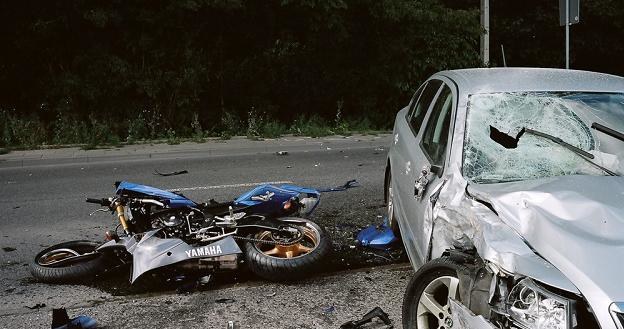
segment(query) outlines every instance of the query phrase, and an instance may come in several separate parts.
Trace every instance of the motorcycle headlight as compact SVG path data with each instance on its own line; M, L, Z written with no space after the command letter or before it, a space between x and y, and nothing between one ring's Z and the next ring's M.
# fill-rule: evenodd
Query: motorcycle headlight
M576 328L577 324L576 318L574 312L574 303L573 301L554 294L537 285L533 280L527 278L522 280L513 287L508 297L508 313L515 324L526 329L571 329Z

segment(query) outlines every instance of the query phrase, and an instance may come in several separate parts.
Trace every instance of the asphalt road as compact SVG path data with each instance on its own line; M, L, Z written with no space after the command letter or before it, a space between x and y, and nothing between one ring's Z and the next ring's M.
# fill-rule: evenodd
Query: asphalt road
M0 249L0 278L4 292L0 298L0 327L49 327L49 309L63 305L74 311L96 312L101 323L108 327L151 327L154 323L145 323L145 315L166 311L169 316L151 317L162 327L179 327L185 316L189 318L187 327L225 327L226 320L236 321L241 327L308 328L336 328L341 323L363 314L375 305L386 305L387 311L396 319L400 318L400 295L410 273L408 265L383 265L405 262L398 254L374 253L353 247L355 234L363 227L380 221L378 216L383 215L383 171L391 135L318 138L293 138L265 141L236 140L201 144L131 146L120 149L85 151L73 149L16 152L0 157ZM102 240L104 231L115 227L114 218L106 213L88 214L96 208L82 200L86 197L108 197L114 193L113 183L118 180L127 180L168 189L184 188L185 195L197 201L229 200L260 182L292 182L303 186L324 187L340 185L351 179L357 179L361 186L347 191L323 194L320 205L312 218L328 231L334 243L334 254L328 261L321 276L295 284L273 284L250 278L217 282L209 290L184 296L171 291L161 291L156 295L124 295L123 280L107 279L113 283L101 283L94 287L47 285L34 282L29 276L27 264L37 252L47 246L63 241L81 239ZM156 170L163 172L187 169L187 175L163 177L152 174ZM221 295L227 295L232 301L214 303ZM38 303L47 305L37 311L26 308ZM132 312L119 305L134 304ZM289 155L276 155L275 151L287 151ZM375 270L373 266L382 266L381 270Z

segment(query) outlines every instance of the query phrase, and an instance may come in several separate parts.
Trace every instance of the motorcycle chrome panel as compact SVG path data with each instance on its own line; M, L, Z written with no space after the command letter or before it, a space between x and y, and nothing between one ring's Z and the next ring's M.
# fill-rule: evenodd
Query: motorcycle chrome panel
M242 252L232 237L226 237L216 242L202 246L192 246L179 239L163 239L154 235L159 231L155 229L145 234L142 239L138 242L132 253L133 257L133 265L131 281L132 283L143 274L148 271L161 267L192 259L197 259L242 253Z

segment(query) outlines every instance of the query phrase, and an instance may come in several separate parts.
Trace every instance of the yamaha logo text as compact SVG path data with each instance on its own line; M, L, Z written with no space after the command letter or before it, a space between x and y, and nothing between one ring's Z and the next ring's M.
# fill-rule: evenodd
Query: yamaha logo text
M222 250L220 246L216 245L218 246L205 246L185 251L188 257L214 256L217 255L222 254Z

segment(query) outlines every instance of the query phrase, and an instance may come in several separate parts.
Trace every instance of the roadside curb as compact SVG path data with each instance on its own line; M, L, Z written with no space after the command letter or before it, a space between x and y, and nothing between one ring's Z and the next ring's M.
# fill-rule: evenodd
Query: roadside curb
M239 137L228 140L213 140L203 143L185 142L177 145L159 144L136 144L115 148L84 150L77 147L45 149L22 151L14 151L0 156L0 168L10 168L31 166L35 165L80 164L124 160L172 159L180 157L203 157L275 153L282 151L290 152L327 150L328 151L354 148L381 147L389 146L391 139L391 134L374 135L330 136L317 138L292 136L257 141Z

